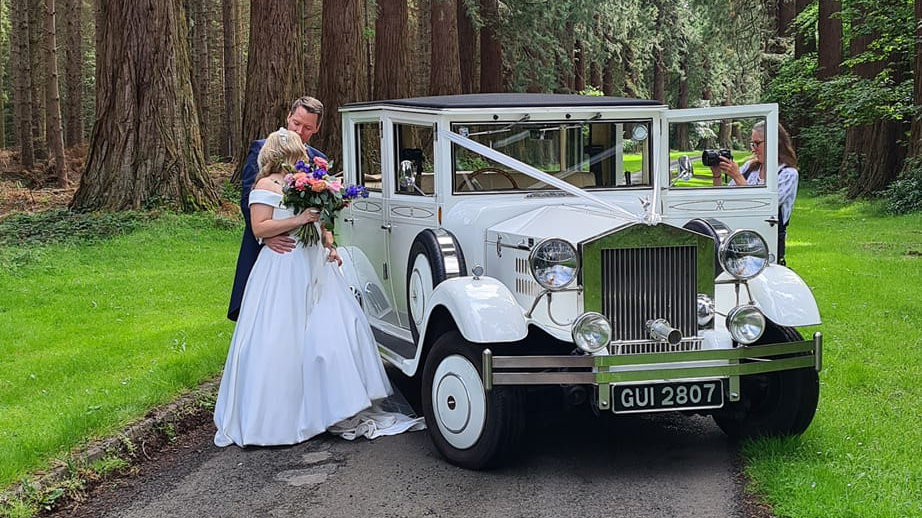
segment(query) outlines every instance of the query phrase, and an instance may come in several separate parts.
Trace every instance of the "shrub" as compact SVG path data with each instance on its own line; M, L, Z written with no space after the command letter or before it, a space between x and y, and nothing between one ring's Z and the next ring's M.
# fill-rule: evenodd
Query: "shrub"
M904 214L922 211L922 157L908 158L898 179L889 185L883 194L886 201L886 211L891 214Z
M136 212L90 213L81 213L71 212L65 209L54 209L42 212L14 214L0 222L0 245L16 246L20 245L35 246L57 243L67 243L103 239L134 230L144 222L152 218L151 214Z

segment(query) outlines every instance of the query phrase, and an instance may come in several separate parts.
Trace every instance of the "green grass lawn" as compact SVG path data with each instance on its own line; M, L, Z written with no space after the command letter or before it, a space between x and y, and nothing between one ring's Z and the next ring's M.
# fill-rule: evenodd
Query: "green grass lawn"
M828 518L922 517L922 420L922 255L922 214L897 217L882 217L876 204L863 203L845 204L832 197L813 197L803 188L795 206L787 242L788 262L812 288L823 318L824 352L820 402L816 418L804 435L798 438L764 440L747 443L742 449L755 490L773 504L776 516Z
M165 215L130 233L90 244L48 246L26 250L26 261L17 246L0 249L0 329L0 488L5 486L91 437L108 434L218 372L222 367L233 326L225 316L241 229L213 217Z

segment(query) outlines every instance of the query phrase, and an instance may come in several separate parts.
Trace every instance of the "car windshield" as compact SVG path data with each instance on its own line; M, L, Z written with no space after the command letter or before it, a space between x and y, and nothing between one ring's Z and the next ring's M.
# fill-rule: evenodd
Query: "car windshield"
M577 187L587 189L603 189L647 187L652 184L651 120L598 121L570 121L505 123L460 123L452 125L452 131ZM487 191L526 191L554 189L547 184L498 161L457 144L453 144L453 189L457 194Z

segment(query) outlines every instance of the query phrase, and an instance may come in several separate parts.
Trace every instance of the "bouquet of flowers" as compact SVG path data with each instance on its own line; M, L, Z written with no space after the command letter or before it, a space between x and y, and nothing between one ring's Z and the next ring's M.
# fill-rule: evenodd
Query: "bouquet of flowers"
M318 213L319 221L325 229L332 231L335 215L355 198L367 198L368 194L363 186L353 185L344 188L340 179L328 173L328 161L316 156L309 164L299 159L293 166L285 164L289 172L284 176L283 193L283 205L292 210L297 215L307 209ZM305 246L315 244L321 239L314 224L306 224L297 230L296 235Z

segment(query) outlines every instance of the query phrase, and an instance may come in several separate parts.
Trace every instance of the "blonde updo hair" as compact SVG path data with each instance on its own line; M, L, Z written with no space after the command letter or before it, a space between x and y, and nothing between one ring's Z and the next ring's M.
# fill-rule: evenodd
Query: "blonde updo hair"
M283 128L281 128L268 136L258 155L257 162L259 169L255 182L273 173L286 174L283 164L293 165L299 160L307 161L308 159L305 149L298 134Z

